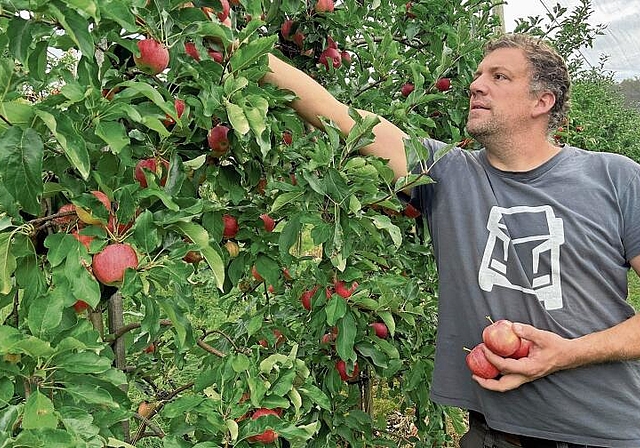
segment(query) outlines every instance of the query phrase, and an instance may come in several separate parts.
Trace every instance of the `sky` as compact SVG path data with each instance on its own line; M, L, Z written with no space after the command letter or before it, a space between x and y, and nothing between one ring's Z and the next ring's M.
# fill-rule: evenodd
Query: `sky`
M590 65L599 66L600 55L607 55L610 59L605 63L604 68L613 72L616 80L640 78L640 28L637 24L640 14L640 0L590 0L594 11L590 19L590 25L606 24L605 34L596 37L593 47L582 51L584 56ZM575 6L580 4L580 0L506 0L504 7L505 22L507 31L512 31L515 24L515 19L538 15L546 17L545 4L551 11L555 4L559 3L570 10Z

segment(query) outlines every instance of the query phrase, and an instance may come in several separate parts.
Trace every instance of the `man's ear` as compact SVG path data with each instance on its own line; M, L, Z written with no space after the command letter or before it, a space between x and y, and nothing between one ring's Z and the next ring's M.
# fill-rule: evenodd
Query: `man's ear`
M532 110L532 114L534 118L536 118L541 115L546 114L552 109L556 101L555 94L549 91L544 91L537 94L537 102Z

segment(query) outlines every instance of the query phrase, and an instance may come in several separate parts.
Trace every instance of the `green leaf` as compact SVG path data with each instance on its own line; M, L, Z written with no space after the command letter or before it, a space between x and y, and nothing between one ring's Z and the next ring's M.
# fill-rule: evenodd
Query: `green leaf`
M298 198L302 197L306 193L303 191L295 191L293 192L289 192L278 195L271 206L271 211L274 212L287 205L288 204L296 202Z
M4 100L7 96L7 94L13 92L13 79L16 74L15 71L15 63L13 59L5 58L0 59L0 86L5 86L0 91L0 100ZM8 119L10 123L16 124L15 119L11 119L9 114L6 113L4 105L0 110L3 116ZM26 108L31 109L30 105L23 104Z
M32 334L37 337L44 338L52 330L58 327L62 319L62 314L65 303L61 300L57 300L52 297L42 296L30 303L28 317L28 324Z
M43 192L42 174L44 151L44 145L38 133L30 128L23 130L17 127L12 127L0 137L0 178L2 178L3 185L9 192L22 206L29 214L37 216L41 213L39 200Z
M135 22L135 17L132 12L130 5L120 0L103 0L101 6L100 11L104 18L110 19L116 22L124 29L129 32L138 32L139 29Z
M260 38L253 40L249 44L241 46L233 55L230 60L230 64L234 72L236 72L247 68L259 60L263 56L267 55L272 49L274 44L278 37L276 34L268 37Z
M111 366L111 360L108 358L100 356L92 352L83 352L79 353L75 353L67 354L57 357L56 364L61 369L71 373L94 374L106 372Z
M250 361L248 357L243 354L239 354L233 357L232 364L233 370L238 373L240 373L248 370L250 366Z
M40 118L53 134L57 141L64 151L68 159L81 175L84 180L88 179L90 171L90 161L85 139L76 131L72 122L66 115L62 114L55 117L51 114L42 110L36 110L35 113Z
M321 389L316 386L312 384L308 383L303 386L298 388L298 390L303 396L307 396L313 402L322 408L329 411L332 409L331 402L329 398Z
M173 225L177 228L195 244L196 244L210 267L217 285L220 290L222 290L225 276L224 263L220 254L220 249L216 250L211 246L209 234L202 226L192 222L179 222Z
M6 30L7 36L9 39L9 48L14 57L24 65L26 66L29 48L33 41L31 31L34 22L26 20L18 16L14 16L11 20Z
M3 233L0 233L0 294L7 294L12 290L13 284L12 277L17 265L16 259L11 252L12 234L7 232Z
M339 356L344 360L356 360L356 355L354 349L354 345L357 329L356 321L354 315L349 311L344 316L344 317L337 322L338 331L338 335L336 343L336 350ZM332 300L336 300L335 296Z
M57 427L58 421L53 404L49 398L38 390L36 390L28 397L25 406L22 424L22 429L34 429L49 428L54 429Z
M0 378L0 409L5 408L9 403L13 396L14 392L14 387L11 379L7 377L2 377L4 378ZM0 427L1 430L1 424Z
M329 326L335 325L338 320L342 318L346 314L347 310L347 303L341 296L334 296L330 298L325 308L325 312L327 316L327 320L326 321Z
M96 135L105 141L111 148L116 155L131 142L127 135L127 131L124 125L120 122L102 121L96 125Z
M225 105L229 122L235 132L241 135L247 134L250 130L250 126L247 118L245 114L243 109L239 106L226 100Z
M90 404L95 404L111 408L118 408L119 406L113 399L107 390L98 386L99 385L80 383L70 383L68 382L64 384L65 386L65 391L74 397L78 401Z
M381 230L385 230L389 235L394 243L395 247L400 247L402 240L402 233L399 227L392 223L389 217L382 215L377 215L371 218L373 223L377 229Z
M75 43L82 54L91 59L94 55L94 44L92 36L89 30L89 24L75 9L66 7L63 5L58 6L59 2L55 1L53 2L47 2L47 6L52 14L64 28L66 33Z

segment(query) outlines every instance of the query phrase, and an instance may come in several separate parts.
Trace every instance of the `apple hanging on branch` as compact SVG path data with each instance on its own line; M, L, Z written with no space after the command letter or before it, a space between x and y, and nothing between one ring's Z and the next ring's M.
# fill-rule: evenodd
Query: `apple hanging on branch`
M278 439L278 433L271 429L266 429L265 431L257 435L249 437L247 440L251 443L270 444L274 442ZM279 414L276 410L265 408L260 408L253 413L251 417L254 420L264 416L273 415L280 418Z
M163 44L152 38L147 38L137 42L137 46L140 53L139 55L134 54L133 58L136 65L141 71L151 75L156 75L162 72L168 67L170 58L168 49Z
M97 280L106 285L113 286L119 285L123 280L126 268L137 269L138 265L138 259L135 251L128 243L115 243L106 246L102 251L93 256L92 265L93 272Z

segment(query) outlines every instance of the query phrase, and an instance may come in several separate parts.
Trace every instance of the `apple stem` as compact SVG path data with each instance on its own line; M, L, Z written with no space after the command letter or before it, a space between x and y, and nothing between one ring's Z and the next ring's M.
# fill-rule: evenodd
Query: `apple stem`
M471 352L471 349L465 346L463 346L463 350L467 352Z
M491 317L490 315L486 315L485 317L493 324L494 322Z

